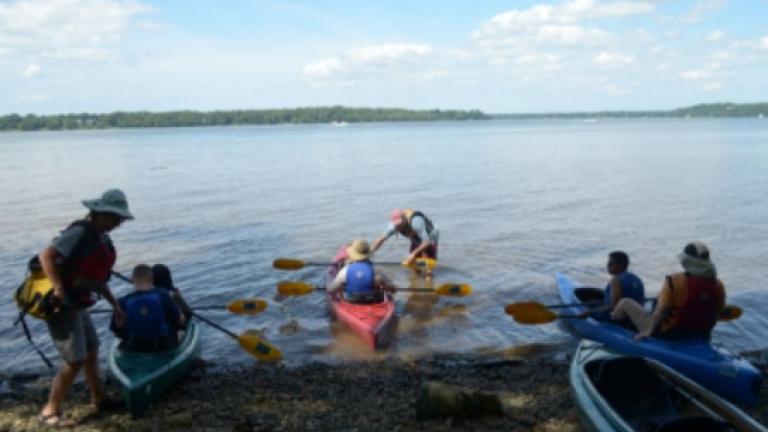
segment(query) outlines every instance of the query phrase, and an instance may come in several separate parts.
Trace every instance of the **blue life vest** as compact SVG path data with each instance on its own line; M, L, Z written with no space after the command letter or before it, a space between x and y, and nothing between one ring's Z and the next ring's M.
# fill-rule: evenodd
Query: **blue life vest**
M149 291L136 293L129 295L125 300L126 326L126 332L128 337L147 339L153 339L168 336L169 332L169 327L165 317L161 298L158 292Z
M359 261L351 264L347 267L346 276L345 295L350 296L372 293L376 293L373 267L372 263L365 261Z
M626 271L616 276L617 276L622 289L622 298L630 298L642 305L644 304L644 286L642 280L631 272ZM611 305L611 284L609 281L605 288L604 301L604 305ZM605 311L592 314L595 319L606 321L610 320L610 311Z

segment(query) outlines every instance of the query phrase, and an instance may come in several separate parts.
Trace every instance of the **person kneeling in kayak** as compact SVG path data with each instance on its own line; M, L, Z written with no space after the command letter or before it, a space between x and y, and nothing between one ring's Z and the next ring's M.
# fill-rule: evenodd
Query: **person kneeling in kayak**
M154 288L151 268L145 264L140 264L134 268L132 275L135 291L118 299L118 302L126 314L125 322L120 325L114 319L110 325L110 329L123 340L122 345L126 350L146 352L151 351L159 351L174 348L178 343L176 331L184 326L184 317L166 290Z
M638 329L635 339L639 340L650 336L671 337L709 336L725 304L725 289L723 284L717 277L716 269L710 258L709 249L702 242L690 242L678 256L684 272L666 276L661 290L657 298L657 306L653 312L645 312L641 304L629 299L622 299L617 305L611 315L612 319L618 320L628 317Z
M337 274L328 289L335 294L343 293L343 299L351 303L364 304L379 303L384 301L384 291L394 292L393 284L385 274L375 272L374 267L370 259L371 250L369 244L364 240L356 240L346 249L347 255L346 264Z
M644 286L642 280L632 272L628 271L628 267L630 262L628 255L622 251L614 251L609 253L607 264L607 271L612 276L605 288L603 297L605 305L579 313L580 317L585 318L589 316L600 321L611 321L610 313L623 298L628 298L633 300L640 304L644 303Z

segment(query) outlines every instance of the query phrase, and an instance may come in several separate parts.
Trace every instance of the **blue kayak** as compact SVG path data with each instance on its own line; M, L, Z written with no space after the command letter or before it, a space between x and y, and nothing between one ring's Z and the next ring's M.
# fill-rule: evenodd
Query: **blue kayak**
M650 338L635 342L634 337L636 333L618 324L598 321L592 318L582 319L571 318L566 320L581 337L599 342L615 350L626 354L647 357L658 361L668 366L708 389L728 399L750 405L755 404L762 379L760 372L751 364L736 353L719 347L714 347L706 338L687 338L683 340L669 340L657 338ZM578 283L563 274L557 274L557 283L560 296L564 303L569 304L592 300L580 292ZM584 310L584 306L573 306L565 309L564 315L576 314Z

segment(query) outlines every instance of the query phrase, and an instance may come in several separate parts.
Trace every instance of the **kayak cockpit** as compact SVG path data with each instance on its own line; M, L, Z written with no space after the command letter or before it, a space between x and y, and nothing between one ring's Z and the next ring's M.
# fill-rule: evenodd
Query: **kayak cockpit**
M660 369L654 368L642 357L615 357L590 360L584 366L584 370L593 387L618 415L635 430L652 432L661 431L667 432L680 431L730 431L735 430L719 416L700 402L694 397L665 376Z

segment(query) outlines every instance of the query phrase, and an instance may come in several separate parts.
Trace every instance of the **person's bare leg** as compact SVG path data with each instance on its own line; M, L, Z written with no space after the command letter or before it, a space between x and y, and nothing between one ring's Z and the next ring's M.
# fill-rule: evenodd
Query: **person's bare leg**
M101 382L99 378L98 361L98 350L89 352L84 363L84 375L87 383L88 383L91 393L91 400L94 405L97 406L104 400L104 390Z
M41 413L44 416L50 416L61 412L61 405L75 378L83 365L83 361L64 364L55 377L52 383L48 401Z

